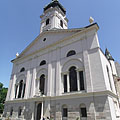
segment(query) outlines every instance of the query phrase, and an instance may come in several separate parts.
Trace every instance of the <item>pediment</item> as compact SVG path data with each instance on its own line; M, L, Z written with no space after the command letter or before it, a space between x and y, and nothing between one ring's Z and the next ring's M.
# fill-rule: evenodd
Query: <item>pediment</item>
M21 58L27 57L28 56L34 54L39 51L47 48L50 46L54 45L60 42L61 41L71 37L72 36L73 36L86 29L88 29L93 26L94 27L97 29L99 28L97 24L95 23L93 24L83 28L73 29L64 29L50 30L42 32L30 45L27 45L29 46L24 49L26 50L22 50L24 51L15 59L11 61L13 62Z
M77 32L79 31L73 31L67 32L69 31L62 31L64 32L60 31L58 31L52 32L54 31L48 32L47 31L45 32L40 34L28 47L24 50L23 51L19 56L19 58L24 57L36 52L37 51L41 50L42 49L46 48L46 47L56 43L61 40L71 36Z

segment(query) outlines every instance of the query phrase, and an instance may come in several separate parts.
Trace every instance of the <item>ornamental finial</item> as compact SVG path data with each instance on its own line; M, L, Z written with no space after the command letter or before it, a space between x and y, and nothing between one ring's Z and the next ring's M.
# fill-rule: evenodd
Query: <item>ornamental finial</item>
M18 51L16 54L16 57L20 56L19 55Z
M95 21L94 20L91 16L89 19L90 24L91 24Z

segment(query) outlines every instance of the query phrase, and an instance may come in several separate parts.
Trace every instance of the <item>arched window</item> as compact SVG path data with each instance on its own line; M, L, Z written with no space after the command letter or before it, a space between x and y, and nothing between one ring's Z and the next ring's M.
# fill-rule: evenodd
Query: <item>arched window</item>
M19 107L18 112L18 117L20 117L22 113L22 109L23 108Z
M45 80L45 75L43 73L40 77L40 82L39 89L42 95L43 94L44 94Z
M15 98L24 98L26 85L23 81L22 79L19 83L18 85L18 82L15 86Z
M69 76L70 82L69 80L70 84L70 91L77 91L78 87L77 89L77 74L76 67L72 66L69 70Z
M46 25L48 25L50 20L49 21L49 17L46 21Z
M13 107L11 107L10 114L11 117L13 114Z
M63 29L63 22L64 21L60 20L60 25Z
M19 85L19 89L18 98L22 98L21 97L23 86L23 80L21 80Z
M23 68L21 68L20 72L24 72L25 70L24 66Z
M80 107L80 114L81 120L83 117L83 119L87 118L87 112L85 104L81 104Z
M40 66L47 64L46 63L46 61L44 59L42 62L41 60Z
M67 53L67 57L77 54L76 53L74 50L72 50Z
M66 105L63 105L62 110L62 120L67 120L68 114L68 109Z

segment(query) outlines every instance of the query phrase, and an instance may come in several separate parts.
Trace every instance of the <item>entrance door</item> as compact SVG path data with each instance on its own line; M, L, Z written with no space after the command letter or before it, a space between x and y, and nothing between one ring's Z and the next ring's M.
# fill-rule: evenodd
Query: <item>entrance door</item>
M37 106L37 115L36 120L40 120L41 119L41 115L42 103L39 103Z

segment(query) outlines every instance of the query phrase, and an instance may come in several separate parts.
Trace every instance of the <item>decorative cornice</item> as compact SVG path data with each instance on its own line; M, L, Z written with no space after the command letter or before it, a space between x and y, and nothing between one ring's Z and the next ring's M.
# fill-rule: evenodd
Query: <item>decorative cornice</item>
M58 96L46 96L36 97L25 99L16 99L9 101L4 102L7 103L16 103L27 102L31 102L35 101L33 102L37 101L52 100L58 100L67 99L80 98L91 97L104 96L108 96L113 97L117 99L118 99L118 96L112 92L108 90L104 91L96 92L92 92L88 93L84 92L81 93L81 92L63 93L62 95Z

